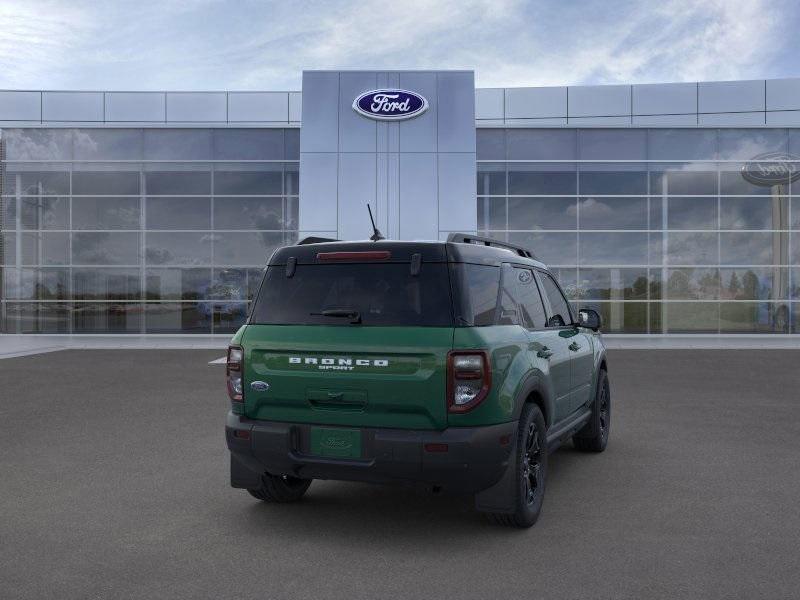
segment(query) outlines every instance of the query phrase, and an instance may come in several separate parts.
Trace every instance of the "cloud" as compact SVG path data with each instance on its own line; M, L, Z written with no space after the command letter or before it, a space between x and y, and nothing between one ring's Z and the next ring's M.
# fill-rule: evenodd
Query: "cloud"
M662 0L657 2L583 0L572 2L505 0L411 0L375 3L311 0L291 2L227 2L211 0L116 2L6 0L0 7L0 88L199 89L298 89L303 68L472 68L481 87L710 80L800 75L796 71L798 7L787 0Z

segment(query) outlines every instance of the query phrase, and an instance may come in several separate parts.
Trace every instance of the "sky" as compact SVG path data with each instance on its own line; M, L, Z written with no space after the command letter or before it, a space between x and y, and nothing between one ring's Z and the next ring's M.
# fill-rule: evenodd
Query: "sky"
M474 69L478 87L503 87L777 78L800 76L800 4L794 0L652 0L648 2L601 0L524 1L518 0L465 0L255 1L181 0L97 1L0 0L0 89L203 90L300 90L302 69L348 68L382 69L447 68Z

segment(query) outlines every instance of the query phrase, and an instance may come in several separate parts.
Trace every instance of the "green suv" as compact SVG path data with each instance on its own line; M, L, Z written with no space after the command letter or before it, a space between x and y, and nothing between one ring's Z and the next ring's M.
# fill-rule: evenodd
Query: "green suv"
M571 438L579 450L601 453L607 445L610 421L610 398L605 349L599 333L600 318L594 310L573 311L553 275L524 248L465 234L452 234L446 242L369 241L343 242L310 238L276 251L270 259L247 323L235 335L228 350L227 382L231 405L225 433L231 456L231 484L266 502L291 502L301 498L314 478L386 483L406 482L474 494L477 509L491 514L497 522L526 528L537 521L544 496L549 452Z

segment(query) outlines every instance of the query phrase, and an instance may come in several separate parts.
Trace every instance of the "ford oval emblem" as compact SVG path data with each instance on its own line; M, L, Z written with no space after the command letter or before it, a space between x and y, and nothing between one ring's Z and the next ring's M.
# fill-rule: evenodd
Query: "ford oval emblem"
M420 115L428 109L428 101L422 96L410 91L398 89L380 89L366 92L358 96L353 103L353 109L360 114L371 119L384 120L399 120L408 119Z
M253 381L251 384L251 389L254 391L267 391L269 388L269 384L265 382L261 381Z
M800 179L800 157L780 152L771 152L756 156L744 165L741 172L744 179L753 184L761 186L770 186L790 183Z

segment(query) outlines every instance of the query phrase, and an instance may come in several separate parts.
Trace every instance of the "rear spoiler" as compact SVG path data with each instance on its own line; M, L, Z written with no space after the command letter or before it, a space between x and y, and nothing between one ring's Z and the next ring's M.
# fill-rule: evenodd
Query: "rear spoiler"
M310 244L342 241L337 239L312 236L310 236L302 239L303 240L298 241L296 245L305 245Z

